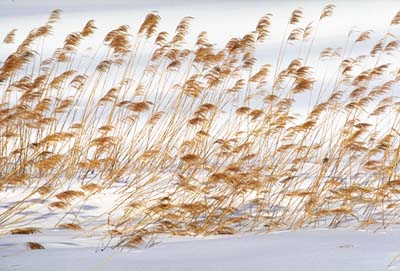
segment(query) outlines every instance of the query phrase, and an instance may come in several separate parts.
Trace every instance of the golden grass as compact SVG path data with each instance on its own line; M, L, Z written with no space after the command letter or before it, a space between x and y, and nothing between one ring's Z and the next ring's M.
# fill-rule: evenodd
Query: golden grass
M334 5L328 5L323 10L315 27L304 20L302 9L296 9L290 16L275 64L258 64L255 55L260 44L268 41L272 21L270 13L263 16L252 31L240 38L231 38L223 48L218 48L208 41L206 32L200 33L190 50L185 45L192 17L182 18L172 35L157 30L161 17L154 12L148 14L136 33L126 24L111 30L89 60L83 60L80 44L96 32L95 22L91 19L81 30L68 35L62 47L56 49L50 58L38 53L61 17L61 10L54 10L45 24L32 30L0 67L0 194L21 192L21 198L0 213L0 226L12 229L11 234L27 234L39 232L35 227L17 228L20 223L34 218L34 214L23 216L24 211L41 206L50 214L60 214L52 226L76 231L103 229L102 234L116 240L114 245L141 246L149 236L157 234L187 235L234 234L238 232L289 229L305 227L352 225L385 227L399 222L400 177L398 173L400 157L400 103L395 93L400 77L400 67L385 61L398 51L400 43L392 33L400 23L400 11L392 20L388 32L363 55L355 55L352 50L360 44L370 44L372 32L350 33L345 48L323 48L317 64L331 69L315 69L308 64L318 30L333 13ZM94 220L81 218L82 208L95 196L114 198L107 211ZM9 46L15 41L16 30L11 30L2 41ZM299 47L301 51L295 59L286 59L286 53ZM299 100L308 101L307 113L299 114ZM27 243L31 249L44 248L38 243Z
M45 249L45 247L39 243L35 242L27 242L27 247L32 250Z

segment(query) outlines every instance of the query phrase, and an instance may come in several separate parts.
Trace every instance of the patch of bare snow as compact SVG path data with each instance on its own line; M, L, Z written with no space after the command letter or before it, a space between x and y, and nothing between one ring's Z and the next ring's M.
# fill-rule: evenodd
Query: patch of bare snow
M338 230L305 230L211 238L163 238L154 240L143 248L127 250L109 249L102 251L98 248L99 240L83 237L71 232L61 230L45 232L33 235L8 235L1 239L0 248L0 271L23 270L36 271L55 270L59 271L66 270L132 270L199 271L228 270L232 271L253 270L291 270L357 271L399 270L400 263L397 259L400 253L400 244L395 240L400 240L400 230L396 229L376 232L344 229ZM25 243L29 241L39 242L44 246L45 250L26 250Z

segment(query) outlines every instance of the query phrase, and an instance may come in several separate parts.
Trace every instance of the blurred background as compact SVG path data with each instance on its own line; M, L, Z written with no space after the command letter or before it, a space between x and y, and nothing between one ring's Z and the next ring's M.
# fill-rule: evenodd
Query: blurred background
M317 71L329 67L333 75L337 70L338 65L326 65L319 60L320 52L325 48L346 48L346 42L349 32L353 30L352 42L363 31L372 30L370 41L364 42L351 48L351 56L355 57L361 54L368 54L373 45L387 33L389 25L393 17L400 8L398 0L375 1L371 0L346 0L326 1L310 0L306 1L296 0L249 0L245 1L233 0L207 0L199 1L177 0L82 0L78 1L66 0L53 1L49 0L0 0L0 41L12 29L17 28L15 44L0 44L0 64L16 48L18 43L24 39L30 30L45 23L50 12L55 9L63 10L60 22L56 23L51 37L47 39L43 49L44 57L50 57L55 48L62 47L65 38L69 33L81 30L88 20L94 19L97 29L94 35L80 46L80 52L84 54L86 49L97 48L107 33L121 25L125 24L129 25L132 35L136 33L147 13L151 11L158 11L162 19L157 30L169 32L171 36L180 20L185 16L194 16L187 39L187 48L193 48L193 43L200 31L207 31L209 40L220 48L224 46L232 37L240 37L254 30L260 17L268 13L272 14L272 23L270 37L263 43L258 45L256 57L258 66L269 63L274 67L287 25L289 17L294 9L302 7L303 19L298 27L306 27L309 22L315 27L319 19L321 12L325 5L332 4L336 5L333 16L323 20L317 32L308 63ZM303 57L311 41L303 45L296 41L289 44L285 52L285 56L282 62L283 67L302 53ZM391 55L389 61L393 62L400 61L399 54ZM394 35L400 34L399 27L392 30ZM317 78L324 73L316 74ZM90 51L86 51L87 55L91 55ZM144 50L143 54L151 53Z

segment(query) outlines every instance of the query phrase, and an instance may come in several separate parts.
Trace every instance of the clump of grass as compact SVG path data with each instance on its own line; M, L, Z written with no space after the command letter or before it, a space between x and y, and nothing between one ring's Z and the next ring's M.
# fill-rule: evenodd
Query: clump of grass
M45 247L39 243L35 242L28 242L27 245L28 248L32 250L46 249L45 248Z
M388 61L398 50L400 44L393 33L400 23L398 12L392 20L388 32L365 52L357 56L354 49L371 41L371 31L349 34L344 48L325 48L316 63L328 69L315 69L310 64L317 32L333 14L334 6L329 4L323 9L316 26L304 21L302 9L296 9L290 16L275 64L258 63L255 56L260 43L268 42L272 20L271 13L261 17L253 29L242 37L230 39L224 48L218 48L208 40L206 31L200 33L191 49L185 47L192 17L183 18L172 34L157 30L161 17L156 11L148 14L136 33L126 24L111 30L88 61L81 55L81 44L96 33L95 21L91 20L81 29L67 35L63 44L49 57L40 52L61 16L61 10L54 10L45 24L31 31L0 68L0 194L17 195L18 199L0 214L0 225L15 234L35 233L37 228L17 228L20 223L34 222L35 212L25 216L23 211L41 209L54 217L52 226L77 231L95 229L111 239L110 244L138 247L154 234L189 235L232 234L244 231L267 231L325 226L334 228L346 224L385 227L399 222L399 120L399 99L394 95L400 76L399 67ZM91 218L81 215L87 203L98 203L98 198L112 198L112 203ZM16 31L12 30L2 42L9 47L14 41ZM289 49L300 53L293 59L286 59ZM299 111L299 104L309 104L305 112ZM30 248L43 248L35 242Z
M24 234L22 235L29 234L33 234L38 233L41 231L37 228L33 227L26 227L24 228L16 228L12 230L11 229L11 234Z

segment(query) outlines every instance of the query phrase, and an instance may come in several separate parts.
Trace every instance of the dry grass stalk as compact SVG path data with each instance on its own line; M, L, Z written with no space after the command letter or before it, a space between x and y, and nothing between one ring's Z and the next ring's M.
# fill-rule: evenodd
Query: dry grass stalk
M46 42L61 14L60 9L52 12L46 24L32 30L0 66L0 87L2 94L0 105L0 194L17 196L16 202L0 214L0 226L15 228L11 234L30 234L38 232L37 228L18 227L27 209L39 207L60 219L52 226L79 231L86 221L82 213L87 204L110 197L111 204L94 225L118 245L140 247L149 236L160 234L184 235L231 234L245 231L291 229L322 226L333 227L354 223L362 227L386 226L399 223L399 171L400 100L393 94L400 80L400 67L388 62L399 53L400 43L392 33L400 23L399 13L392 19L389 32L360 54L346 48L328 47L317 53L313 47L318 30L333 13L335 5L326 5L315 26L304 19L302 9L296 9L290 15L275 64L259 63L256 58L257 46L271 36L272 14L266 14L256 22L255 29L238 38L231 38L223 48L218 48L209 40L206 32L200 32L192 46L186 46L192 17L184 17L171 35L157 30L161 17L157 12L148 13L136 32L124 24L109 31L90 61L85 61L80 47L96 30L94 20L88 21L81 30L68 34L60 48L56 48L50 56L38 54L35 48ZM351 49L361 45L368 47L368 42L375 37L369 29L356 34L350 32L347 42ZM15 29L2 42L6 44L14 43ZM308 102L307 114L299 114L299 105ZM319 56L317 63L311 63L309 57L311 51ZM297 53L294 59L286 59L292 49ZM42 247L38 244L32 243L32 249ZM328 67L325 72L315 67ZM105 56L96 63L98 55Z

